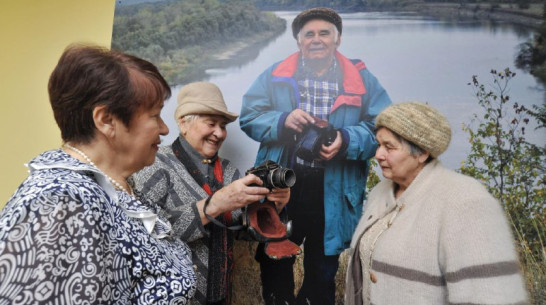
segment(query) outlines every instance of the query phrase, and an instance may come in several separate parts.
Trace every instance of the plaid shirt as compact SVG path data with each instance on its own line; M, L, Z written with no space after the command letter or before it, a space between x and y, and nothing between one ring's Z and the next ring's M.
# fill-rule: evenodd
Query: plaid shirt
M300 94L300 101L298 108L310 114L328 121L330 111L333 104L339 93L339 84L341 80L341 75L338 71L337 66L337 61L336 58L325 74L318 76L303 65L303 61L300 61L298 71L295 76ZM311 167L324 167L324 162L320 161L307 162L297 157L296 163Z

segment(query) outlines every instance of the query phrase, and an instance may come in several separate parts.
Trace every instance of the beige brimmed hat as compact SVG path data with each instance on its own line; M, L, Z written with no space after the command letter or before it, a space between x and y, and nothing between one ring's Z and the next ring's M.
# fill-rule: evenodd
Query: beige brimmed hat
M234 122L239 115L228 111L220 89L214 84L207 82L195 82L183 86L179 92L177 99L177 107L175 111L174 117L176 121L181 117L191 114L198 114L221 115L227 118L229 122Z
M430 153L431 156L435 158L442 154L448 148L451 138L451 128L447 119L438 111L425 103L419 102L407 102L389 106L378 115L375 123L376 127L385 127L396 133L406 140L411 142L426 151Z

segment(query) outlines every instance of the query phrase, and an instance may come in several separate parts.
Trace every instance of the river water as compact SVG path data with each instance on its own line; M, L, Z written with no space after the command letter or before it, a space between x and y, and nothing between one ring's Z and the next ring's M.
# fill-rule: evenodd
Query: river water
M339 51L349 58L362 59L388 92L394 103L406 101L423 101L439 109L450 121L453 131L451 146L439 159L449 168L458 169L469 151L470 146L467 135L461 129L462 125L470 123L474 112L479 111L474 93L469 83L476 74L480 82L487 85L493 83L489 73L491 69L502 70L507 67L518 74L510 83L509 94L511 99L528 106L544 102L544 88L529 74L516 68L513 60L517 52L517 46L532 36L533 31L506 24L493 24L477 21L449 22L407 14L393 13L351 13L341 15L343 19L343 34ZM208 70L208 81L215 83L222 91L230 111L239 112L241 107L241 98L255 78L270 65L284 58L297 50L296 43L291 34L290 25L297 12L277 12L277 15L287 20L287 31L262 48L256 58L244 64L226 68ZM252 166L259 145L240 130L238 121L228 125L228 137L221 149L220 156L229 159L243 172ZM167 103L162 115L170 129L170 134L163 138L164 144L170 144L178 134L178 129L173 117L179 86L173 88L173 97ZM543 145L546 141L546 132L528 129L528 139Z

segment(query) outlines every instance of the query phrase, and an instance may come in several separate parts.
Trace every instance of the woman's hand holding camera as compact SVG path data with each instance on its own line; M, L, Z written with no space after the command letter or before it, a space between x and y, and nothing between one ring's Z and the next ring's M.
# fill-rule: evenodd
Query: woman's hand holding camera
M268 201L274 202L277 212L280 213L284 207L288 202L290 197L290 188L275 188L271 190L271 191L266 197Z
M270 195L270 189L261 186L263 183L261 179L255 175L251 174L237 180L215 192L212 196L206 208L206 213L210 216L215 217L225 212L232 211L245 206L251 203L262 200L268 195ZM207 224L209 221L204 212L205 199L196 203L203 223L203 224Z

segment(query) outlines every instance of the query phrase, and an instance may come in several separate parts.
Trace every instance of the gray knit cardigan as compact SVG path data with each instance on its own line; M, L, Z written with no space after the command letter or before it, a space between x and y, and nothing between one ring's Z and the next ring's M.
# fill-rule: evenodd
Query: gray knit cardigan
M383 181L372 190L348 252L349 262L346 285L345 305L362 305L355 296L363 283L354 282L360 272L359 243L363 233L373 224L399 205L404 205L390 227L377 239L372 256L372 271L378 280L374 283L368 278L363 278L364 283L371 285L369 297L372 305L435 304L527 304L527 293L525 289L511 231L502 208L497 200L492 197L478 181L442 167L435 159L422 170L408 188L398 199L394 198L394 183L389 180Z
M209 250L207 242L208 232L202 224L200 216L195 203L209 196L199 184L195 181L187 170L174 154L170 145L160 147L154 163L133 175L136 188L140 190L144 196L161 206L168 214L167 216L171 222L174 234L179 237L188 244L192 252L192 259L197 277L197 290L191 304L206 304ZM229 184L240 177L239 171L226 159L222 159L224 186ZM232 213L234 220L239 221L241 216L241 211L237 210Z

